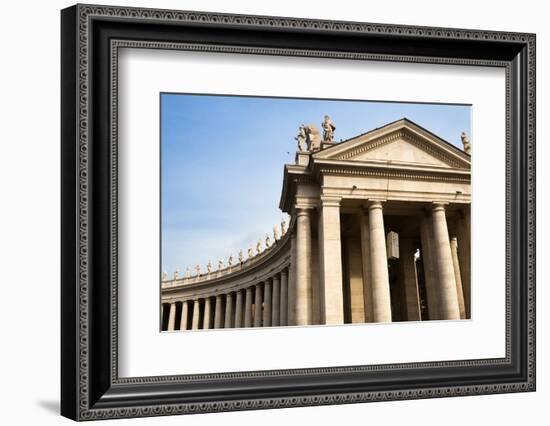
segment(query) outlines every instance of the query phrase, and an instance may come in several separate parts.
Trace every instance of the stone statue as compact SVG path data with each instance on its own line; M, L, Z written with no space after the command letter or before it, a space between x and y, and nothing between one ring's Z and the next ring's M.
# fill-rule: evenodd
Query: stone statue
M177 267L174 272L174 280L177 280L179 276L179 270Z
M162 274L162 281L166 281L168 279L168 275L166 271L163 271Z
M252 247L249 247L248 250L247 254L248 258L249 259L253 257L254 255L253 256L253 251Z
M461 134L461 139L463 146L464 150L466 153L471 155L471 144L469 138L465 132L463 131Z
M307 144L307 150L312 152L320 150L322 141L321 136L318 130L315 125L310 124L305 127L305 130L307 138L306 140Z
M261 249L261 240L259 240L256 245L256 253L259 254L260 254L262 250Z
M307 145L306 138L307 140L306 129L303 123L299 128L299 132L295 139L298 143L298 151L303 152L307 150Z
M325 142L332 143L334 138L334 132L336 128L336 127L328 115L325 115L322 123L323 135L323 142Z
M220 270L224 268L224 264L223 259L220 258L218 261L218 270Z
M190 278L191 272L189 267L187 267L185 273L184 277L186 278Z
M209 275L212 271L212 264L210 260L209 260L207 264L207 271Z
M230 268L233 264L233 257L231 254L228 259L228 265Z
M266 249L271 246L271 240L269 234L266 233L265 238L265 245Z
M286 233L286 222L284 218L281 221L281 235L285 235Z
M239 262L240 263L242 264L244 260L244 257L242 249L240 249L239 252L238 256Z
M274 241L278 240L279 239L279 235L277 226L276 224L273 228L273 233Z
M201 268L199 264L197 264L195 268L196 272L196 276L200 276L201 272Z

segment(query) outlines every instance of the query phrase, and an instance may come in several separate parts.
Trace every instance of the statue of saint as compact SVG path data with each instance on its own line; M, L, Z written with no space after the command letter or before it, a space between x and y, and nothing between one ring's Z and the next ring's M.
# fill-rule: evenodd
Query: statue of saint
M248 254L247 252L248 259L250 259L254 256L252 247L249 247L248 250Z
M196 272L196 276L200 276L201 272L201 268L199 264L197 264L195 268Z
M260 254L262 250L261 249L261 240L259 240L256 245L256 253L259 254Z
M207 271L209 275L212 271L212 264L210 260L209 260L207 264Z
M228 265L230 268L233 264L233 257L231 254L228 259Z
M464 150L467 154L471 154L471 144L469 138L465 132L463 131L461 134L461 139L463 146Z
M284 218L281 221L281 235L284 235L286 232L286 222Z
M328 115L325 115L323 121L321 125L323 130L323 141L325 142L332 143L334 138L334 132L336 128L336 127Z
M271 244L271 240L269 234L266 233L265 238L265 246L266 248L270 247Z
M239 258L239 263L241 263L242 264L244 260L244 257L242 249L240 251L239 249L238 260Z
M321 136L319 131L315 125L310 124L305 126L305 130L307 138L306 140L307 144L307 150L313 152L317 151L321 149L321 142L322 144Z
M179 276L179 270L177 267L174 272L174 280L177 280Z
M306 151L308 147L307 148L306 138L307 140L306 129L303 123L299 128L299 132L295 139L298 143L298 149L301 153L302 152Z
M187 267L185 273L184 277L186 278L190 278L191 272L189 267Z
M273 233L274 241L278 240L279 239L279 235L277 226L276 224L273 228Z
M218 270L220 270L224 268L224 264L223 259L220 258L218 261Z

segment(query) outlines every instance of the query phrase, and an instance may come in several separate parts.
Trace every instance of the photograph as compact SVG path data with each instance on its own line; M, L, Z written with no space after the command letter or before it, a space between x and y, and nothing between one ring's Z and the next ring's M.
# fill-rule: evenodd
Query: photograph
M471 132L472 105L368 100L293 98L191 93L160 93L160 286L160 330L164 332L221 329L337 325L414 321L471 320L471 310L470 245L471 171L473 136Z

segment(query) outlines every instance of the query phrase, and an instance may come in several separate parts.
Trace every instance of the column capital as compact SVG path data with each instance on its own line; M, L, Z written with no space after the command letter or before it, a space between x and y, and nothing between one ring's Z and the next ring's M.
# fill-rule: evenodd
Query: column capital
M309 206L296 206L295 209L296 215L297 217L304 216L310 216L313 209L313 207Z
M383 207L383 201L381 200L369 200L367 203L366 207L368 210L377 209L382 209Z
M431 207L432 211L439 211L443 210L444 211L446 207L449 203L445 202L435 202L435 201L431 203Z
M322 195L320 197L320 203L319 203L321 207L339 207L341 203L342 197L338 196Z

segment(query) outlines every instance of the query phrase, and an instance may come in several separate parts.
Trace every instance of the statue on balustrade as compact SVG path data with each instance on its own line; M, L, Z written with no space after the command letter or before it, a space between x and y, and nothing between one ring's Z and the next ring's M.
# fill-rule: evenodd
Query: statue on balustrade
M461 139L463 146L464 150L467 154L471 154L471 145L470 140L466 133L463 131L461 134Z
M332 143L333 143L334 137L334 132L336 128L336 127L328 115L325 115L322 123L323 133L323 142Z
M303 123L299 128L299 132L295 139L298 143L298 149L300 152L304 152L308 150L307 141L306 143L307 138L305 125Z

